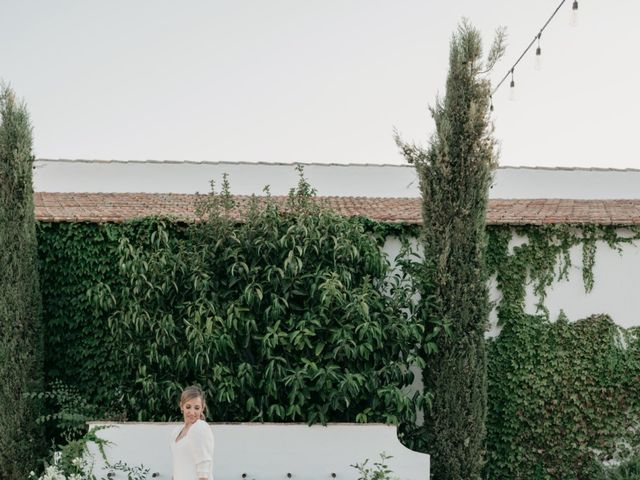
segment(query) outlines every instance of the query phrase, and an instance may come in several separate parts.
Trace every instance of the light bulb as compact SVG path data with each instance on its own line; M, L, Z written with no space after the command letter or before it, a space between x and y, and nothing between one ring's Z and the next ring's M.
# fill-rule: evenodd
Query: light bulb
M541 70L542 63L541 54L541 48L538 46L536 50L535 57L535 61L534 66L535 70Z
M515 88L515 83L513 79L512 79L510 83L510 90L509 99L510 101L514 101L516 99Z
M573 26L577 26L578 24L578 1L574 0L572 6L572 8L570 20L570 25Z

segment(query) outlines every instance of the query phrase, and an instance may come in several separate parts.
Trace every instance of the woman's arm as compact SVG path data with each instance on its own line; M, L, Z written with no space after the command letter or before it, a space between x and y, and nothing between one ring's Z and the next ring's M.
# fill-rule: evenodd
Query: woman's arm
M196 464L196 469L197 475L199 480L208 480L210 472L211 472L211 466L212 462L210 461L204 461Z
M199 421L192 427L194 436L192 446L193 458L196 466L196 470L198 479L208 480L212 471L213 463L214 440L211 428L205 421Z

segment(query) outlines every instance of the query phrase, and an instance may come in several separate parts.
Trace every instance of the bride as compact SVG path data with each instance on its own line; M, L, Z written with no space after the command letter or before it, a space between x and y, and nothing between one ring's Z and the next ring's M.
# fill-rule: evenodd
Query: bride
M198 386L189 386L181 393L180 408L183 415L184 423L175 428L171 436L171 446L173 465L173 480L213 480L212 470L213 466L214 437L211 429L204 419L204 414L206 407L204 392Z

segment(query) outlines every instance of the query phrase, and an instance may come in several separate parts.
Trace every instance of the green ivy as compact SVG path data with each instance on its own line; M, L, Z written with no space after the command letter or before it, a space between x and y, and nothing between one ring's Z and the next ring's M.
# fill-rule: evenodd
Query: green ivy
M570 249L577 246L582 247L582 271L585 291L590 292L593 286L593 268L595 260L597 242L605 242L609 247L619 251L622 245L632 243L640 238L640 228L632 226L622 227L632 234L622 235L618 226L586 225L578 226L563 224L552 224L537 226L492 226L488 228L487 264L490 274L496 276L497 286L503 296L497 306L499 326L518 319L524 308L527 284L533 284L533 290L538 299L537 304L538 309L542 314L547 314L544 304L547 289L554 281L567 279L571 264ZM510 252L510 244L513 238L525 238L525 243L515 246Z
M551 321L543 304L546 292L552 282L566 278L571 265L570 248L582 246L583 279L586 292L592 288L596 242L600 241L615 249L640 237L638 228L628 228L632 235L621 235L615 226L587 226L551 225L519 227L490 227L487 261L503 299L497 305L498 321L502 328L500 336L489 342L489 392L487 477L493 479L598 479L602 461L630 456L640 445L638 423L640 419L640 345L636 331L619 328L608 316L597 316L571 323L562 315L557 321ZM530 281L538 298L538 315L529 315L524 312L525 290ZM510 243L514 237L522 237L526 242L510 249Z
M125 393L120 387L120 381L126 373L122 364L121 354L107 324L107 316L101 314L92 306L85 292L101 281L116 284L120 281L116 258L120 239L124 236L134 239L148 238L151 232L157 228L158 219L144 219L123 224L103 223L42 223L37 224L39 264L43 302L43 318L45 333L45 370L48 383L58 379L63 383L77 388L81 395L100 408L98 414L102 417L117 417L121 410L121 402ZM167 223L167 228L176 236L184 235L185 226L179 223Z

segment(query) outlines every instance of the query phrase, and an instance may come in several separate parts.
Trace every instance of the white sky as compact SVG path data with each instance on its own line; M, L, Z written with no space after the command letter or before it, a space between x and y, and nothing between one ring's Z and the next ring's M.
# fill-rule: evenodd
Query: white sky
M450 36L464 15L483 32L487 49L497 26L507 26L509 37L508 52L491 77L496 84L561 0L326 0L180 1L140 0L0 0L0 76L27 102L34 127L35 153L38 158L278 162L405 163L391 138L394 125L406 139L426 144L434 126L426 108L444 88ZM496 135L501 143L501 165L518 165L638 168L640 163L637 151L640 68L638 61L640 0L580 0L579 26L568 26L572 0L568 0L542 36L543 67L536 72L532 50L515 72L517 99L510 102L508 81L494 98Z

